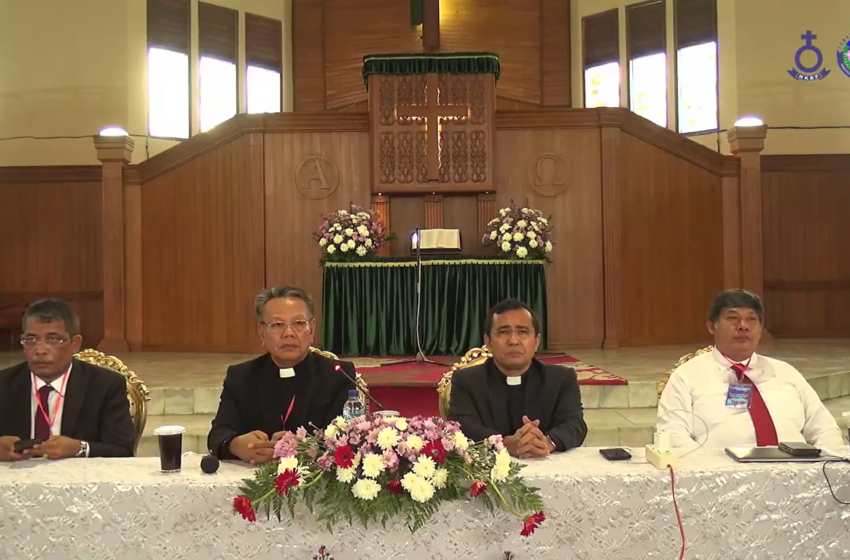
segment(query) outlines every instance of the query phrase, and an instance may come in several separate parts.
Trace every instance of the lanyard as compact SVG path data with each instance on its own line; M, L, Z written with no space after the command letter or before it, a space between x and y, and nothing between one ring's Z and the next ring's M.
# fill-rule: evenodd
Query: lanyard
M752 358L752 356L748 359L746 363L741 364L733 361L727 355L720 353L731 365L729 366L734 368L733 365L738 365L744 367L740 374L742 376L748 371ZM738 375L736 371L736 378Z
M293 395L293 396L287 410L285 417L281 416L282 424L282 429L285 430L285 425L287 422L293 409L295 400L295 395Z
M70 372L71 368L70 365L62 377L62 382L61 391L58 391L58 396L54 405L53 416L49 416L47 412L47 407L50 403L43 403L36 389L36 379L35 375L31 373L33 382L33 394L37 402L38 408L48 425L49 429L49 435L53 435L52 430L53 424L58 414L59 408L63 400L68 376Z

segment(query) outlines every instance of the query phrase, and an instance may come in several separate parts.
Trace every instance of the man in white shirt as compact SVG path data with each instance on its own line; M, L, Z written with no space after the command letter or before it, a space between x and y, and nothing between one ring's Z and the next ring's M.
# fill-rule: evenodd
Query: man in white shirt
M686 452L702 445L709 448L721 448L737 446L775 445L779 442L806 442L820 448L842 453L846 446L842 432L813 389L801 374L790 364L755 353L763 330L764 308L759 296L743 290L726 290L718 295L710 305L708 316L708 330L714 336L715 346L712 351L692 358L673 372L659 400L657 428L670 434L673 447Z

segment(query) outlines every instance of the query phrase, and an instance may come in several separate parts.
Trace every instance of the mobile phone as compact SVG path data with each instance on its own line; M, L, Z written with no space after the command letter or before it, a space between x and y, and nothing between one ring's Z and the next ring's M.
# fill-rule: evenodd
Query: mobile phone
M622 448L606 448L604 449L600 449L600 454L608 460L611 461L619 461L631 459L632 455Z
M821 451L820 449L804 442L782 442L778 445L780 450L794 456L807 456L805 457L819 456Z
M14 452L20 454L25 450L33 448L35 445L43 443L43 440L39 439L30 439L28 440L21 440L14 442Z

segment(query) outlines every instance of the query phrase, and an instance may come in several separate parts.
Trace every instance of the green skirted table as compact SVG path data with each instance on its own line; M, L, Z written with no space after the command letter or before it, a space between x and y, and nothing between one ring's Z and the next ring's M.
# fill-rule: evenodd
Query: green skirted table
M517 298L533 310L541 325L541 349L546 349L546 298L545 263L541 261L516 261L493 259L464 258L423 260L422 274L421 336L423 351L428 355L461 356L469 349L483 344L483 327L488 309L505 298ZM415 315L416 261L412 258L385 258L367 262L329 262L324 265L323 280L322 341L324 349L345 356L408 356L416 354L414 321Z

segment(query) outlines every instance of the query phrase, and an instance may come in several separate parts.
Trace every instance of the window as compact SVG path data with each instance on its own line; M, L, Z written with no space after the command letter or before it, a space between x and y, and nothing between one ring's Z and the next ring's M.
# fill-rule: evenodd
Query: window
M246 93L248 113L267 113L282 112L282 25L280 21L246 13Z
M666 56L665 5L663 0L655 0L650 2L627 7L627 47L629 62L629 107L637 114L663 127L667 127L667 63Z
M676 47L677 104L678 128L680 133L689 133L714 130L719 128L718 99L717 13L716 0L675 0L674 11Z
M583 47L585 107L620 107L620 79L618 13L616 9L583 18Z
M148 0L147 5L148 51L148 106L149 134L156 137L177 138L188 138L190 134L189 42L190 38L189 20L190 16L188 0Z
M238 92L237 83L238 11L202 2L199 2L198 20L199 26L199 50L200 54L199 73L199 127L201 132L207 131L236 114L238 108L237 101Z

